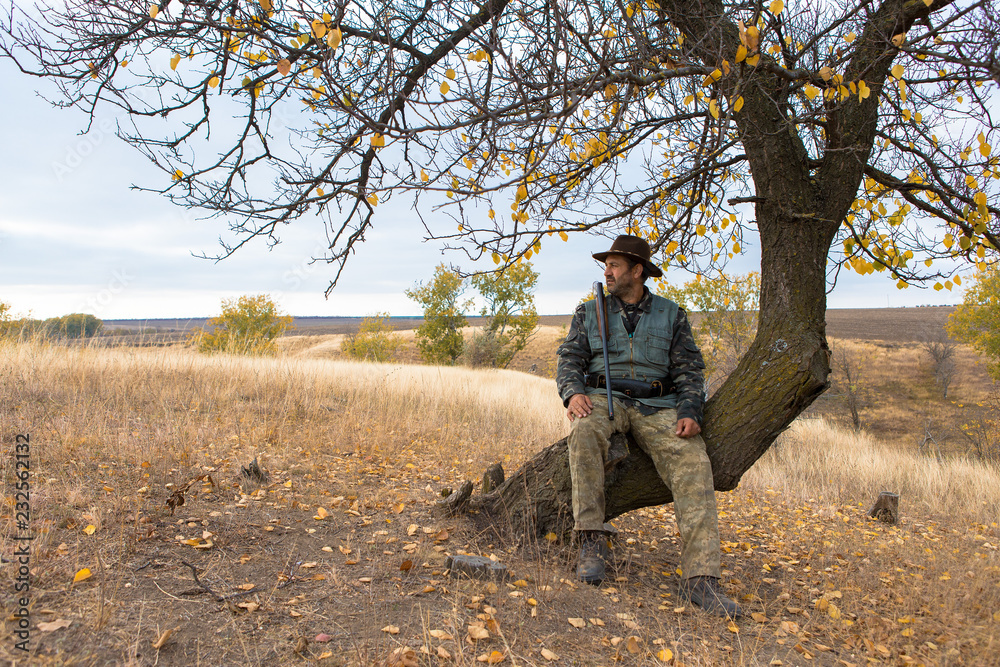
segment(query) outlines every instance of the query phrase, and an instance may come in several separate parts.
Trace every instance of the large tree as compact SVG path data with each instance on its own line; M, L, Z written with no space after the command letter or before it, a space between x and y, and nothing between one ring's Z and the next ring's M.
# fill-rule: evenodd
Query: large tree
M425 219L428 236L477 258L484 254L503 266L540 251L543 240L589 229L611 236L625 230L647 236L663 266L718 267L752 241L761 251L760 320L754 344L707 406L705 430L718 489L731 489L776 436L825 389L830 366L824 326L826 288L839 270L888 274L902 288L922 280L947 289L958 258L988 264L996 257L999 166L992 150L1000 33L991 3L944 0L845 0L761 3L714 0L525 0L388 1L169 0L162 5L130 0L71 0L50 10L13 10L0 31L1 49L25 71L58 80L68 102L92 113L102 105L119 106L135 123L121 134L165 169L165 195L224 217L235 234L224 255L257 236L275 240L283 224L318 212L329 227L333 283L354 246L377 221L377 206L392 196L416 196L419 210L445 204L453 220ZM540 532L556 525L567 500L564 443L546 451L480 504L514 508ZM644 460L632 458L639 486L609 488L608 515L670 498Z

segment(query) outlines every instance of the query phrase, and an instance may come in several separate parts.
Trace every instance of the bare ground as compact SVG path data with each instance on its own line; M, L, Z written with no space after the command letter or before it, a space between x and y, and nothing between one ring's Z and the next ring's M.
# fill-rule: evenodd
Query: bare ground
M431 461L381 459L314 453L312 473L272 471L272 484L249 494L240 493L235 462L188 471L188 475L211 473L219 485L195 483L173 517L160 497L148 496L133 509L39 525L32 580L32 623L63 621L64 628L32 631L30 664L63 665L319 664L330 665L549 664L541 649L553 652L566 665L656 664L841 665L874 663L983 664L995 650L997 585L997 526L940 527L937 517L909 517L897 528L867 519L864 506L802 504L769 492L740 491L720 495L725 585L754 615L733 625L679 602L675 591L679 553L671 509L653 507L620 520L621 537L614 542L615 579L598 588L572 582L573 548L544 541L512 545L472 518L443 516L434 507L442 481ZM464 552L497 556L512 575L499 583L453 578L444 567L446 555ZM0 654L13 663L27 660L14 649L9 618L0 641ZM72 584L74 574L85 563L103 563L88 579ZM394 501L378 502L375 488L394 488ZM82 522L94 520L101 525L93 536L81 532ZM152 646L168 629L173 631L158 649Z

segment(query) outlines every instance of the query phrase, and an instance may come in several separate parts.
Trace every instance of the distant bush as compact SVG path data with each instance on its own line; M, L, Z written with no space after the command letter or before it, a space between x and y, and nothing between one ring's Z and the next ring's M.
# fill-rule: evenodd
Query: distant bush
M416 332L416 341L422 357L428 364L453 365L462 354L464 342L461 330L467 324L464 310L469 307L469 303L459 301L465 287L465 283L458 270L452 270L442 264L436 267L432 280L428 284L419 283L405 293L409 298L418 302L423 308L423 322Z
M465 344L462 357L463 364L474 368L489 367L498 367L500 361L510 361L505 359L504 348L502 341L498 339L495 333L489 330L473 332Z
M993 265L975 273L965 292L962 304L958 305L948 319L947 328L949 334L960 342L971 346L980 354L987 358L987 369L994 380L1000 380L1000 310L996 307L1000 298L1000 268ZM960 283L956 276L955 282Z
M13 326L13 321L11 313L11 308L10 304L0 301L0 337L5 337L9 334Z
M97 334L103 327L103 322L93 315L81 313L75 313L45 320L43 326L45 333L50 336L62 338L90 338Z
M188 339L201 351L207 353L218 352L247 355L268 355L276 353L277 347L275 342L291 325L292 317L280 314L278 307L268 295L261 294L255 296L245 295L236 300L222 300L222 315L209 320L206 329L196 329Z
M385 362L391 360L403 342L402 337L394 333L388 323L389 313L376 313L375 315L364 318L357 333L348 335L341 344L341 351L349 358L361 361Z
M485 304L480 314L487 319L482 332L474 335L467 345L462 359L466 364L475 367L483 366L487 367L506 368L518 351L523 349L537 328L538 318L534 303L534 291L538 276L529 262L523 261L509 267L502 273L477 275L472 280Z

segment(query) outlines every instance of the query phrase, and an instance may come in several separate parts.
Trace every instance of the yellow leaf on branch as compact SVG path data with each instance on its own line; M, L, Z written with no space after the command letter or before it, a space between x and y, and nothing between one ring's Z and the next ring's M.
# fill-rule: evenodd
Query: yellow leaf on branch
M714 83L719 80L722 76L722 69L717 68L702 81L702 86L708 86Z
M340 28L334 28L330 30L327 36L327 44L331 49L336 50L339 46L342 40L342 32Z

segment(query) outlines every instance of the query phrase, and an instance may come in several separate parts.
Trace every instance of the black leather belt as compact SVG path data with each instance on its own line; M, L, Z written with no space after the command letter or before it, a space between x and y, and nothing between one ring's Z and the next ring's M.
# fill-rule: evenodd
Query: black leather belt
M611 389L624 394L631 398L640 399L664 396L674 392L674 388L671 378L665 378L648 383L643 381L624 378L611 378ZM584 380L587 387L602 389L606 387L606 379L604 374L588 374Z

